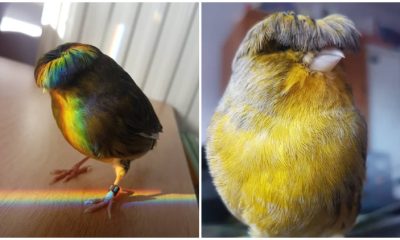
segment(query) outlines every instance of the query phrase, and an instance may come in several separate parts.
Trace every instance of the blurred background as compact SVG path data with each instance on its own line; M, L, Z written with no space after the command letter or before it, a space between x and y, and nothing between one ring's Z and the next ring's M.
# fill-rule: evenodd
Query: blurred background
M360 52L348 54L342 63L347 75L347 80L352 87L356 104L368 122L369 140L367 163L367 176L362 203L362 210L356 226L348 236L356 236L360 237L375 236L385 237L394 236L400 236L400 83L400 29L399 20L400 4L394 3L210 3L202 3L202 135L203 154L209 122L229 80L231 71L230 67L235 51L249 28L272 12L292 10L299 14L308 15L314 18L320 18L333 13L339 13L347 16L355 22L357 28L362 34ZM204 237L216 236L247 236L247 229L230 215L221 201L211 181L204 153L202 163L202 233Z
M198 150L199 112L199 68L199 20L197 3L82 3L60 2L47 2L45 3L0 3L0 57L10 59L33 66L42 54L65 42L80 42L94 45L111 57L125 69L150 99L161 101L172 105L175 110L178 125L185 148L194 184L198 190Z

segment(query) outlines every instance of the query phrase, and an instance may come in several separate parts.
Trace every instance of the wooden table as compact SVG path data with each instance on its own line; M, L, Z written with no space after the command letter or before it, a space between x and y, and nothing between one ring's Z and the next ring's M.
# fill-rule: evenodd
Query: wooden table
M112 219L109 219L105 210L89 214L84 214L84 200L104 196L114 179L114 170L110 165L91 159L87 164L93 167L90 172L66 183L62 182L50 185L52 177L49 173L55 168L68 168L84 157L65 141L52 116L50 104L50 97L35 86L32 67L0 57L0 237L121 237L148 236L159 237L198 236L198 203L195 196L172 108L164 103L152 102L164 128L159 141L154 150L131 164L131 169L121 183L122 188L134 191L129 195L125 195L112 206Z

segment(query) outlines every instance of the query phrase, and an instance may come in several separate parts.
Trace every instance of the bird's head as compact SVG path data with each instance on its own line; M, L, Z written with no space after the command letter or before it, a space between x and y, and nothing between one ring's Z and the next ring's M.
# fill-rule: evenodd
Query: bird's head
M301 15L297 15L293 12L280 12L272 14L252 27L246 35L239 48L235 58L239 58L246 55L264 54L288 50L291 50L305 53L310 52L320 51L325 49L334 48L343 50L348 49L354 50L358 49L359 40L360 34L355 27L353 22L343 15L333 14L321 19L313 19L307 16Z
M339 61L346 56L342 53L346 50L357 50L360 36L352 21L344 16L336 14L330 15L324 18L315 20L307 16L297 15L292 12L280 12L271 15L257 24L249 30L238 49L235 56L232 67L233 73L233 78L237 80L243 86L248 86L262 93L264 88L275 90L279 93L284 93L311 74L316 73L324 75L335 76L337 72L335 70ZM243 75L243 71L249 71L248 74Z
M76 75L83 70L89 68L100 55L101 54L100 50L93 46L79 43L67 43L57 47L57 48L48 52L38 60L34 73L35 79L37 86L46 90L49 89L53 89L64 85L73 80Z

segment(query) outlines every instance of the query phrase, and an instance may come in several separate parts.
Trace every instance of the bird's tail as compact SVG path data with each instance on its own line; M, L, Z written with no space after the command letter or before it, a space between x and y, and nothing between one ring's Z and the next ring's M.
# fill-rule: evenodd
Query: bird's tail
M354 50L358 48L358 43L360 34L355 27L352 21L342 15L336 14L330 15L324 18L315 20L307 16L300 15L296 15L292 12L279 12L271 15L262 21L258 23L247 33L240 46L236 54L234 61L244 56L250 56L264 53L268 53L290 49L297 51L307 51L318 50L329 47L333 47L341 49L350 49Z
M47 53L44 56L38 60L34 74L37 85L42 88L49 89L60 86L66 83L78 73L88 68L101 53L100 50L93 46L79 43L66 43Z

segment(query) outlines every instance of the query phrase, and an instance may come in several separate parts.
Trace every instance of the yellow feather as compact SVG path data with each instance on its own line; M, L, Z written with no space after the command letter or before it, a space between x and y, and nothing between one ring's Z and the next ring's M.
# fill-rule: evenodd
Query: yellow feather
M300 62L302 54L289 51L257 56L250 59L244 58L237 63L245 66L240 74L242 82L231 82L209 127L209 137L207 145L207 154L210 168L216 188L227 206L234 215L249 226L253 236L326 236L347 231L354 222L357 212L356 194L360 193L364 176L363 148L366 140L364 122L353 105L352 97L338 69L331 73L312 72ZM279 78L281 72L287 73L283 79Z

